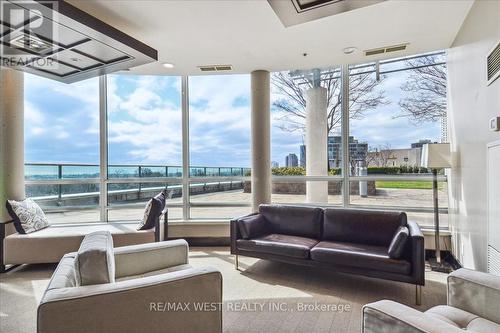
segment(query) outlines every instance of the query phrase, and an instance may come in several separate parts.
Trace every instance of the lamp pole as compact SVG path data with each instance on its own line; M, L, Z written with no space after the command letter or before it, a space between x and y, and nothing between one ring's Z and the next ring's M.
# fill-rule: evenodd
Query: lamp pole
M437 169L433 167L432 171L433 177L433 189L434 211L435 234L435 249L436 261L439 266L441 264L440 241L440 235L439 218L438 195L437 173Z

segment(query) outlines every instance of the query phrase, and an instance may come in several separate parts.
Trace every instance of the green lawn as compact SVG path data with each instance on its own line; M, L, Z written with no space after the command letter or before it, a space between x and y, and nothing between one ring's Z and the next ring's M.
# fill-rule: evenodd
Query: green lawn
M376 181L376 188L387 188L408 189L432 189L432 182L430 181ZM438 188L442 188L443 184L442 183L438 183Z

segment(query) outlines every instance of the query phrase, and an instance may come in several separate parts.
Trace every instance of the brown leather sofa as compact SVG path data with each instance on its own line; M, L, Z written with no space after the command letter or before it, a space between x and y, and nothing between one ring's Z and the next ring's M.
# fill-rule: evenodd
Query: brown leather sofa
M231 220L231 253L236 255L236 266L238 270L238 255L331 269L335 271L415 284L416 288L416 302L420 305L421 288L425 283L424 273L425 269L424 237L416 222L408 221L405 212L393 212L346 209L308 207L281 205L260 205L259 212ZM394 259L388 256L388 249L394 235L400 226L406 226L410 232L406 241L400 259Z

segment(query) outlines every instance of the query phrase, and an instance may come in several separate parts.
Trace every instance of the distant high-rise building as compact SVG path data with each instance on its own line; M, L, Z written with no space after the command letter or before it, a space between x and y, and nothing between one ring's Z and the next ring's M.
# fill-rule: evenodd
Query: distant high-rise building
M328 162L330 168L337 168L341 167L342 163L342 141L341 136L328 136ZM365 161L368 151L368 143L363 143L356 140L353 136L349 136L349 156L351 160L358 161Z
M279 167L279 163L275 161L273 161L271 162L272 168L278 168Z
M448 135L447 120L447 116L445 115L446 116L442 116L440 121L441 139L441 143L447 143L448 141Z
M342 141L341 136L328 136L328 163L330 168L337 168L341 167L342 161ZM350 159L357 161L364 161L368 153L368 144L366 143L359 142L351 136L349 138L349 147ZM306 166L306 146L301 144L300 149L301 156L300 161L300 165L304 167Z
M418 142L414 143L411 144L411 148L422 148L424 144L432 143L432 141L427 139L423 139L425 140L419 140Z
M298 165L298 158L296 154L292 153L291 152L288 156L287 154L285 161L286 167L297 167Z
M300 159L299 163L300 167L306 168L306 147L305 145L301 145L300 148Z

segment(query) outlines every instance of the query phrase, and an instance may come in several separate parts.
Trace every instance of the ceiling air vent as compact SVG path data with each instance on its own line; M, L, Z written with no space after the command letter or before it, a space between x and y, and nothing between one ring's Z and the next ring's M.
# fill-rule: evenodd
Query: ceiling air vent
M402 51L406 50L408 43L403 43L405 44L401 44L372 49L363 51L365 52L365 56L369 56L393 52Z
M213 72L224 71L228 71L232 70L232 65L205 65L203 66L198 66L199 69L203 72Z
M491 51L488 55L487 58L487 72L488 86L500 76L500 41Z

